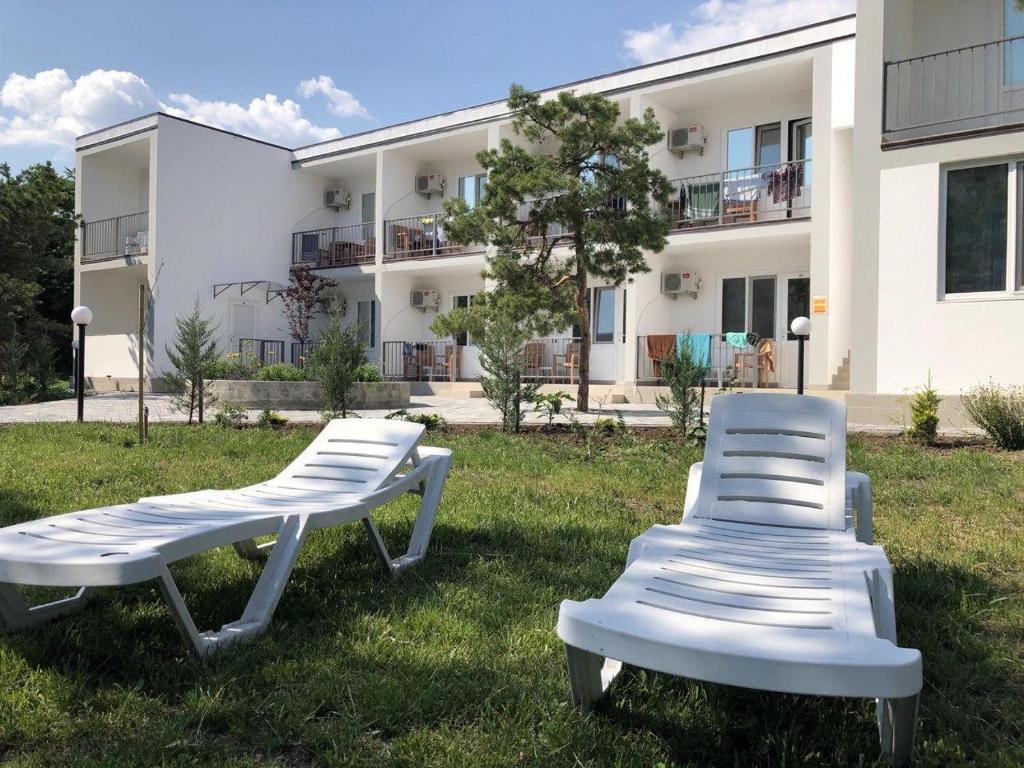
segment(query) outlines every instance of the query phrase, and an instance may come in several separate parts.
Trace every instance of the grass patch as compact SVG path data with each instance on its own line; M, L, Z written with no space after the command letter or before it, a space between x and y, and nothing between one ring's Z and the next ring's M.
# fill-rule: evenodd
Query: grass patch
M89 610L24 634L0 636L0 760L12 765L481 766L872 766L878 755L873 706L864 701L778 695L696 683L634 669L619 678L603 711L586 715L570 708L562 647L553 630L560 599L599 596L622 570L628 541L654 523L679 520L687 470L700 453L655 433L606 441L589 462L583 444L536 434L516 437L485 430L429 434L428 442L454 448L455 461L426 563L394 582L384 575L358 525L316 533L308 541L267 635L204 663L192 660L152 586L103 590ZM895 565L900 643L922 649L925 664L917 765L1015 766L1024 763L1024 608L1023 463L1021 457L971 447L936 451L893 440L852 440L849 464L875 480L876 533ZM0 520L2 524L155 494L249 484L275 475L314 435L309 429L228 431L155 425L149 444L137 446L132 429L106 425L25 425L0 429ZM226 548L172 567L201 628L215 628L239 615L259 570ZM411 531L416 499L406 498L384 510L378 519L389 546L398 551Z

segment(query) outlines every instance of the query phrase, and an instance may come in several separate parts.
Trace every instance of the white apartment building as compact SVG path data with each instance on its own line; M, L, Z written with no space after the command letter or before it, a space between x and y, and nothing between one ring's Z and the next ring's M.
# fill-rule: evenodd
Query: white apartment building
M809 387L847 389L862 395L900 395L930 375L942 391L951 394L988 376L1004 382L1024 380L1024 362L1003 342L1008 330L1024 327L1018 240L1018 155L1024 155L1013 84L1024 79L1024 42L994 42L1021 31L1012 0L971 3L876 0L860 3L860 14L544 90L602 93L617 102L624 118L652 107L668 138L650 150L651 162L673 180L672 229L664 252L649 255L650 271L619 287L594 282L592 379L629 399L647 399L658 380L657 351L684 332L709 335L714 368L732 368L747 384L790 388L796 384L796 343L788 333L789 320L803 314L812 318L807 377ZM293 265L305 264L334 279L347 322L362 322L371 356L387 377L415 381L414 392L469 392L479 372L472 339L436 339L428 329L435 313L466 304L484 285L485 246L450 242L439 215L444 198L460 194L472 205L486 183L474 155L514 135L504 99L297 149L283 148L158 113L80 137L77 143L77 206L83 222L76 245L75 300L94 308L85 373L97 389L130 388L137 377L137 295L140 282L152 289L152 310L144 337L150 379L159 377L176 317L197 301L219 322L220 349L293 362L303 354L289 339L279 294ZM973 78L985 78L998 109L941 113L921 98L954 80L922 73L917 58L971 45L1002 45L1008 64L994 75L977 63ZM530 343L529 374L571 389L574 331ZM775 371L757 371L757 347L736 340L739 331L770 341ZM979 221L968 201L979 195L1002 206L1003 219ZM985 242L984 258L962 245ZM1003 172L1003 186L992 189L996 166ZM952 187L958 206L946 205Z

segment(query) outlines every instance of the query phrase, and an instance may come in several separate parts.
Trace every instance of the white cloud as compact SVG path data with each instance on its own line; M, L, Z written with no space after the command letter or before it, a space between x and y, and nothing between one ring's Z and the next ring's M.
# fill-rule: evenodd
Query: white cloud
M222 101L203 101L189 94L172 93L169 97L171 104L162 105L163 110L170 114L287 146L295 146L341 137L339 129L318 126L301 116L301 106L288 98L281 102L274 93L253 99L248 106Z
M65 70L56 68L28 76L16 73L9 75L0 88L0 145L53 145L69 153L76 136L158 110L206 124L288 146L296 146L341 137L339 129L317 125L302 115L302 105L290 99L280 100L274 93L252 99L247 105L223 101L207 101L187 93L171 93L165 103L158 98L143 78L131 72L98 69L73 80ZM370 116L349 92L337 88L329 76L301 82L299 89L303 95L324 94L333 113L343 116Z
M856 0L705 0L695 10L695 21L654 25L645 30L625 30L623 43L627 57L640 63L647 63L757 37L848 14L855 10Z
M300 82L298 89L300 95L307 99L319 93L327 99L330 111L342 117L355 116L366 118L372 118L369 113L350 92L337 88L332 78L326 75L321 75L317 78L304 80Z
M105 125L116 123L155 110L157 103L148 85L142 78L132 73L113 70L96 70L72 81L63 69L52 69L27 77L17 73L11 74L0 89L0 105L14 112L0 123L0 145L27 144L41 144L70 145L75 136Z

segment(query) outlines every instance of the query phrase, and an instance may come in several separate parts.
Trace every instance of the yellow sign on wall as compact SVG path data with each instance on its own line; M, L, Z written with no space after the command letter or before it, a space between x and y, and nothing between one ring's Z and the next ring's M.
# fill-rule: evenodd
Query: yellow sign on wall
M816 315L826 314L828 310L828 303L827 296L822 295L812 297L812 313Z

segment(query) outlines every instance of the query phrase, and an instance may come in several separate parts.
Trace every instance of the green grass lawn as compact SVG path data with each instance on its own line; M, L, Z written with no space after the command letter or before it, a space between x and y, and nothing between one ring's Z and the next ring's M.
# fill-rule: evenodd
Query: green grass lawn
M561 439L482 432L428 435L428 442L453 448L455 460L426 562L395 582L384 574L358 524L311 536L266 636L205 662L192 659L152 585L101 591L90 609L23 634L0 636L0 761L11 765L702 766L872 766L879 756L872 705L867 701L788 696L707 685L631 669L618 679L606 707L587 715L569 706L563 647L553 631L560 599L599 596L622 570L629 540L653 524L679 520L688 465L700 454L668 439L628 436L606 444L589 458L583 446ZM919 648L925 657L916 764L924 766L1015 766L1024 763L1024 535L1024 457L972 448L925 450L893 440L851 441L849 464L874 480L877 536L895 565L900 644ZM221 431L214 428L154 427L149 445L139 447L130 428L96 425L33 425L0 429L0 524L155 494L248 484L275 475L313 436L311 431ZM222 549L172 567L202 630L237 618L257 576L257 567ZM383 511L378 520L392 550L400 551L410 532L416 499L409 497Z

